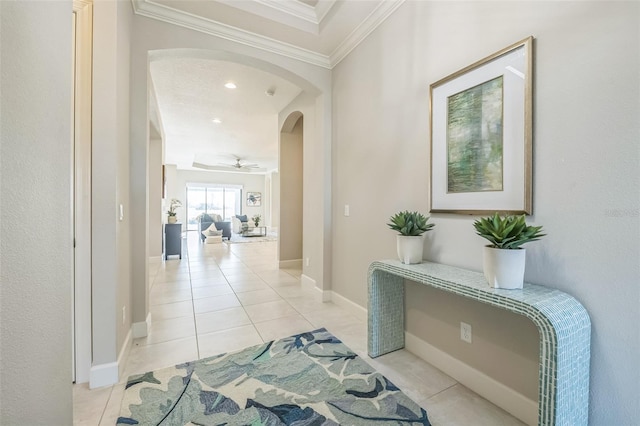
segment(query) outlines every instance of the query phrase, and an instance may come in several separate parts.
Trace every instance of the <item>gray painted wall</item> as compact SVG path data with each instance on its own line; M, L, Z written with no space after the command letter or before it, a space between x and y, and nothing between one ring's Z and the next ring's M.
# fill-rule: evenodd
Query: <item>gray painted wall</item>
M316 96L303 92L279 113L279 126L281 130L287 127L285 123L293 113L300 114L304 117L303 134L303 168L303 247L302 251L303 261L303 279L309 278L314 281L317 288L324 290L330 290L331 266L331 219L330 215L331 195L331 182L326 182L326 168L330 166L331 148L322 143L319 134L330 134L327 125L330 129L330 116L325 110L325 104L331 96L326 95ZM308 257L309 265L305 265Z
M93 366L97 368L111 365L115 362L122 348L132 321L131 282L131 243L132 207L129 201L129 71L129 36L132 8L129 2L100 1L94 3L94 27L92 169L92 272ZM119 220L119 204L124 208L124 220ZM126 311L125 322L121 321L123 305Z
M2 74L0 86L1 94L0 209L0 337L0 425L24 424L35 425L72 424L71 361L71 176L71 123L70 116L71 94L71 27L72 5L70 1L42 2L24 2L2 1L0 5L0 27ZM36 228L32 219L35 215L47 218L40 222L46 231Z
M302 234L303 224L303 126L304 118L300 116L290 132L280 132L280 158L279 162L280 182L280 214L279 249L279 261L302 260L303 238Z
M592 316L592 340L590 425L631 425L640 422L639 373L640 334L635 327L640 322L639 165L640 36L639 31L640 2L429 2L407 1L333 70L334 223L333 290L364 307L367 302L366 272L372 259L395 257L395 234L385 226L390 215L401 209L428 211L429 166L429 85L436 81L488 55L533 34L535 41L534 152L534 215L527 220L544 226L549 236L528 246L526 280L564 291L576 297ZM514 318L490 319L482 311L450 297L443 301L450 309L438 316L430 303L436 296L413 285L406 294L410 304L408 331L484 370L490 368L481 359L509 360L505 368L524 368L535 355L536 337ZM483 240L474 234L472 223L475 217L447 214L433 214L434 230L426 241L426 259L481 271ZM486 338L485 345L462 346L457 341L460 320L473 324L474 335ZM529 395L531 378L509 384ZM351 204L351 217L342 216L343 204ZM515 342L513 336L525 336L525 341ZM502 337L494 331L504 329L508 332Z
M148 236L149 240L149 258L161 257L163 248L162 245L162 225L163 219L166 215L162 208L163 179L162 172L163 160L162 156L163 144L162 140L151 138L149 145L149 207L148 205L149 215L148 220L149 232Z

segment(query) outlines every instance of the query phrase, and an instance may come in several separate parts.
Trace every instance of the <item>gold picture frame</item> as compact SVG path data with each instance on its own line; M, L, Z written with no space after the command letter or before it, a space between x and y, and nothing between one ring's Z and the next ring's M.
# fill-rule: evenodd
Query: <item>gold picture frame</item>
M430 85L430 148L431 154L430 213L483 214L498 212L517 214L532 214L532 147L533 37L528 37L458 71Z

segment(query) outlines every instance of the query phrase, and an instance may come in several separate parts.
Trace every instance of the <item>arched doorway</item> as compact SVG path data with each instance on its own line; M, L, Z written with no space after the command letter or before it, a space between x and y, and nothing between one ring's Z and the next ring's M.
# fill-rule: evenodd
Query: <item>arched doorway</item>
M149 87L148 83L150 63L168 57L195 57L234 62L272 73L288 80L302 88L303 93L280 113L278 118L280 125L274 128L277 137L284 115L288 116L293 104L302 106L294 108L303 112L309 123L322 123L322 125L307 126L305 138L305 148L315 163L309 169L318 169L319 173L313 173L305 179L304 185L312 188L308 193L309 205L305 205L304 215L312 214L306 223L318 223L306 241L312 246L304 250L310 252L312 269L308 271L308 282L317 283L318 288L326 288L330 279L330 184L331 180L330 155L330 73L300 64L290 64L288 60L273 55L268 59L251 56L246 53L212 50L202 46L210 44L208 39L192 43L202 48L186 49L175 46L186 43L166 37L159 38L145 37L136 40L132 48L131 61L131 117L136 117L131 122L131 193L137 195L131 199L132 235L131 281L132 315L133 329L146 331L148 308L147 284L149 277L147 261L149 255L148 242L148 205L146 201L148 193L149 111Z
M278 255L280 268L297 268L302 269L303 249L303 191L304 187L303 160L303 129L304 123L303 116L300 111L294 111L285 120L280 133L279 179L280 183L279 236L279 248Z

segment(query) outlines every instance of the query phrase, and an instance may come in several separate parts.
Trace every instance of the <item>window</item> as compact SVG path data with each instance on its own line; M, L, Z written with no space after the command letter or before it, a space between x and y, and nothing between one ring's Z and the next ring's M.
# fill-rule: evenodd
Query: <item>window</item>
M221 185L215 184L189 183L187 186L187 206L186 210L187 218L187 230L197 230L198 226L197 217L203 213L220 215L226 221L230 221L233 216L241 213L241 196L242 186L236 185Z

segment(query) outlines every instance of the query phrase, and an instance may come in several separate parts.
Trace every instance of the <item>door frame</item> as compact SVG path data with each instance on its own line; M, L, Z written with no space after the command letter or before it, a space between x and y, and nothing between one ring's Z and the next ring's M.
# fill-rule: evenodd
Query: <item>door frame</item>
M91 155L92 133L92 82L93 6L92 0L73 0L74 33L73 78L74 92L72 110L73 133L72 148L72 178L73 215L72 219L73 255L72 335L73 349L73 380L77 383L88 382L92 362L91 281Z

